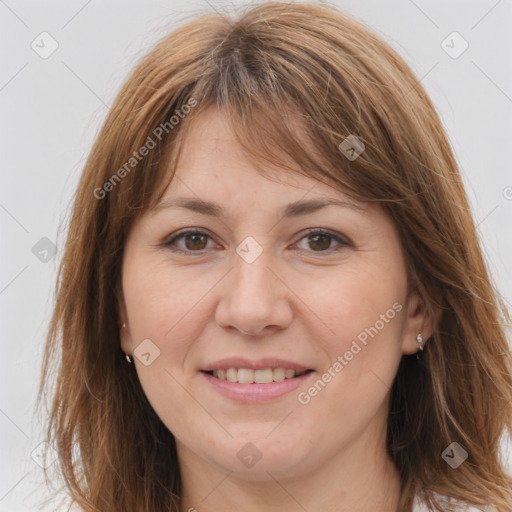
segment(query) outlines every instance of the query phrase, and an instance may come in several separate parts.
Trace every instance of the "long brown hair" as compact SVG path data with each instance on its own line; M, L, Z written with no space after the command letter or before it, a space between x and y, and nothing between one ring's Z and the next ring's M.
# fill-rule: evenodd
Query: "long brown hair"
M58 453L58 470L73 502L85 511L116 511L166 512L179 510L181 484L174 438L150 406L132 365L127 365L119 344L119 313L122 302L121 270L124 242L134 221L157 202L170 181L189 125L206 107L223 109L241 145L256 158L284 168L282 150L306 173L362 201L377 201L386 209L398 229L406 257L409 289L419 291L438 324L420 359L404 354L392 389L386 447L401 476L400 512L411 512L414 496L422 497L432 511L452 510L442 497L480 506L493 505L500 512L512 510L512 481L500 459L500 437L512 431L512 363L505 330L511 319L487 271L457 164L437 114L427 94L403 59L372 31L330 5L270 2L252 6L234 20L223 13L202 14L165 37L139 62L120 91L87 159L75 197L66 244L56 283L56 302L47 337L38 400L49 397L48 441ZM455 441L469 454L467 460L454 470L441 455ZM351 134L365 145L358 158L348 159L339 146Z

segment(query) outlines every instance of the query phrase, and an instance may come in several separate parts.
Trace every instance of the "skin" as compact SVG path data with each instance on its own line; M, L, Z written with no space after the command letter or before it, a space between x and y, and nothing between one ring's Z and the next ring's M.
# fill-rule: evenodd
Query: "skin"
M131 356L142 340L149 339L161 352L148 366L132 356L142 386L154 410L176 438L183 489L182 511L362 511L395 511L399 496L399 476L385 449L389 392L402 355L418 351L417 334L422 331L424 341L433 333L422 299L415 293L407 297L407 279L401 245L395 226L379 205L358 203L362 210L332 206L295 218L281 219L280 214L285 205L296 200L333 198L349 200L343 193L318 180L276 169L276 180L263 177L247 158L229 130L221 112L212 108L200 115L191 127L176 175L163 198L186 196L216 202L227 210L223 219L176 207L148 211L131 229L124 251L122 278L124 300L120 312L122 350ZM198 371L208 363L233 355L255 359L272 355L316 369L314 374L297 390L265 404L241 404L219 394ZM403 306L308 404L299 403L297 393L308 390L366 328L374 325L396 302ZM188 251L188 255L177 254L163 244L171 235L188 227L208 232L206 238L177 240L174 246ZM252 264L237 255L236 247L250 235L264 250ZM263 456L255 465L246 468L236 453L250 441ZM350 240L346 246L327 235L319 240L305 232L311 228L323 228Z

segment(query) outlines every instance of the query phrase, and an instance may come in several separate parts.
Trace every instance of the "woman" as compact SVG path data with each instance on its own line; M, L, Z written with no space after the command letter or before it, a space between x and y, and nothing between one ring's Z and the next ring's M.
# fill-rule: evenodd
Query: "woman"
M122 88L89 156L79 185L57 285L57 300L47 342L39 399L47 386L53 399L47 436L59 452L59 466L72 501L85 511L331 510L389 512L477 510L511 511L511 480L500 460L500 438L512 425L512 385L510 351L503 328L511 320L491 283L454 156L432 103L405 62L371 31L333 7L308 4L266 3L251 8L236 21L214 13L197 18L167 36L142 60ZM54 390L49 383L52 370L59 376Z

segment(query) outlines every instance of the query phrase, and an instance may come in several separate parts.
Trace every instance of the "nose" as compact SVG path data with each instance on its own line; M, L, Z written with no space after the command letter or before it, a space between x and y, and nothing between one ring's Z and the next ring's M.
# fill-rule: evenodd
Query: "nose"
M291 323L293 313L291 303L293 294L276 271L270 253L264 251L255 261L249 263L236 254L234 258L234 267L223 281L219 291L221 295L216 309L215 316L216 321L221 327L235 329L241 333L255 336L266 334L285 328Z

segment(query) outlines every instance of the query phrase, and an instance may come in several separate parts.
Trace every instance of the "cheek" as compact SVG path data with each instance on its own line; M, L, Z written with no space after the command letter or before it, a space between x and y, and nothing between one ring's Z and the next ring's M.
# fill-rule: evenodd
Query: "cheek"
M324 378L328 382L324 388L320 385L322 398L313 398L317 390L304 390L312 399L313 416L322 414L322 408L329 404L334 415L345 416L348 411L358 411L358 419L354 418L355 423L370 421L372 416L382 404L393 382L401 357L401 333L404 321L406 280L399 267L383 267L376 262L342 270L333 275L323 288L325 293L321 295L317 290L312 301L324 324L330 327L328 331L319 321L314 321L310 326L317 344L326 356L327 364L320 372L330 373Z
M312 292L306 301L312 304L322 322L310 313L309 328L317 345L327 357L325 367L320 369L320 378L325 384L319 383L311 388L303 390L302 400L309 401L305 408L310 408L311 417L321 418L327 408L333 417L344 418L351 411L352 424L346 427L346 433L352 435L367 424L383 404L397 371L401 356L400 341L404 319L405 279L399 270L374 265L365 265L339 271L321 286L304 284L303 289ZM332 426L332 437L336 437L336 426Z
M323 338L330 340L331 348L337 351L345 349L359 336L364 342L365 332L369 338L368 329L377 338L374 328L378 330L380 339L391 338L397 339L401 328L402 318L398 310L403 309L406 288L404 276L393 268L388 268L371 265L362 265L357 268L346 268L333 274L321 286L304 283L303 289L312 290L308 302L314 305L314 310L323 321L322 331L324 334ZM325 326L329 327L328 331Z
M150 262L149 257L131 261L123 272L123 282L125 298L131 332L135 346L143 340L149 338L157 345L163 356L172 356L175 365L181 358L178 353L187 348L188 344L199 336L203 321L199 318L205 314L201 299L215 283L214 276L205 275L204 279L197 276L192 269L184 269L178 272L170 267L168 261Z
M211 286L207 275L204 280L193 279L185 272L174 272L168 263L161 261L149 261L149 257L141 256L131 259L123 270L123 286L134 349L145 340L150 340L159 350L157 357L151 356L151 363L147 366L140 361L135 362L140 383L148 400L156 413L167 427L174 433L182 434L195 429L199 430L200 426L196 424L196 415L190 413L191 396L187 391L187 380L189 376L184 374L185 361L191 347L200 336L204 319L200 318L205 312L200 299Z

